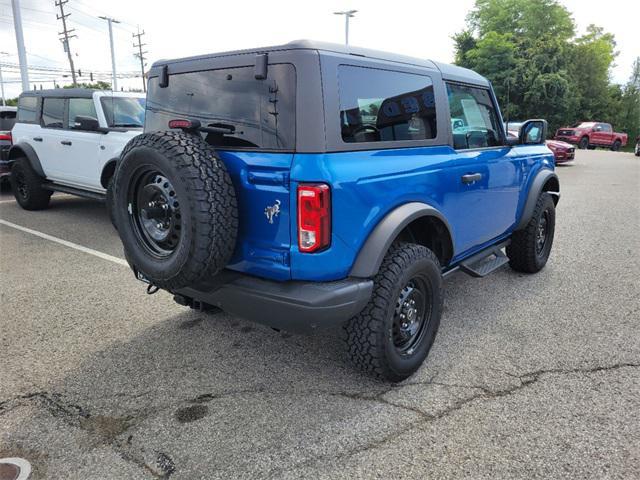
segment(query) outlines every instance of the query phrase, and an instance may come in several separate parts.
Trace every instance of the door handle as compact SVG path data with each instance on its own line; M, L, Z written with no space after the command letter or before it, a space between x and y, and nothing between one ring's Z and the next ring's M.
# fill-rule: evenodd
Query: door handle
M467 184L476 182L477 181L481 180L483 174L479 173L474 173L472 174L466 174L461 177L463 183Z
M43 140L43 138L41 137L34 137L33 140L38 142L42 142Z
M61 141L62 146L63 145L67 145L68 146L72 145L72 142L67 140L65 140Z

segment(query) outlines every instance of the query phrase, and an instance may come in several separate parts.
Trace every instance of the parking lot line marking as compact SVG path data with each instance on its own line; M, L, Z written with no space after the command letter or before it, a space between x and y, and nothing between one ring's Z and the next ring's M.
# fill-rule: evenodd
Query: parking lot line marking
M1 199L0 204L9 203L15 203L15 199L11 199L9 200L2 200Z
M124 266L128 266L128 263L124 259L117 257L68 241L34 230L0 219L0 225L4 225L39 237L74 249L112 262Z

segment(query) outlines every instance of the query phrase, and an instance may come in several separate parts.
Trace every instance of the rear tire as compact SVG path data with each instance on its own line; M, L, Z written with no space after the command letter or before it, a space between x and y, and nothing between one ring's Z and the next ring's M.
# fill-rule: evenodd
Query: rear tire
M399 382L409 377L420 367L427 356L437 332L442 312L443 300L441 268L438 259L433 252L424 246L407 243L397 243L391 247L374 279L374 288L371 300L360 314L350 320L345 326L347 347L352 361L359 368L391 382Z
M513 270L526 273L538 273L546 264L550 254L553 242L555 229L555 205L550 194L542 192L537 201L532 217L527 225L521 230L516 231L512 236L511 242L506 249L510 265Z
M46 209L50 202L50 198L53 192L42 188L42 182L45 180L39 176L31 166L27 158L22 157L15 160L11 170L10 181L12 189L17 202L24 210L37 210Z
M578 148L581 149L587 149L589 146L589 138L586 136L585 136L581 138L578 144Z

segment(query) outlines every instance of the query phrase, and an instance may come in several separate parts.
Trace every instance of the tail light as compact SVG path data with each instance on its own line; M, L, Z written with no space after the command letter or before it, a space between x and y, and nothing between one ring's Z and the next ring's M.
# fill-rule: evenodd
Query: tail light
M298 186L297 195L298 217L298 237L299 251L308 253L316 252L329 246L331 237L331 194L329 186L325 184L302 184Z
M10 131L6 131L8 132L0 132L0 140L12 142L12 136Z

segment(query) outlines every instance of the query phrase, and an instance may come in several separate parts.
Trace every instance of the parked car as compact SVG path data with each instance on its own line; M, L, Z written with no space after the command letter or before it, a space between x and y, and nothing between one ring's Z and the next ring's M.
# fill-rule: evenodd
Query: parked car
M581 149L594 149L597 147L605 147L609 148L613 151L618 151L627 144L628 137L626 133L614 132L611 125L607 123L593 122L580 122L570 127L565 127L558 129L554 139L567 142L576 145Z
M551 252L560 187L551 152L545 147L546 121L525 121L518 138L507 138L494 92L487 78L461 67L341 45L301 41L273 47L155 62L149 73L145 133L132 139L123 151L114 180L114 217L128 262L137 278L146 283L149 294L161 288L171 292L178 303L201 310L213 306L244 318L291 331L343 326L350 356L357 366L393 382L405 379L419 368L434 341L443 308L443 278L458 270L480 278L508 263L516 271L533 273L543 269Z
M640 136L636 138L636 143L634 151L635 155L636 156L640 156Z
M572 161L575 159L575 147L568 143L557 140L546 140L545 143L548 148L554 153L554 159L556 164ZM517 138L523 122L509 122L504 124L506 129L507 129L508 135Z
M575 147L571 144L562 141L556 140L547 140L545 143L548 148L553 152L556 164L569 162L575 160Z
M15 122L16 112L16 107L8 106L0 106L0 181L4 180L10 173L10 166L7 161L8 153L12 143L11 130Z
M129 140L142 132L145 108L145 96L138 94L82 89L53 89L25 92L19 97L17 119L12 132L13 142L8 158L11 163L11 183L16 200L24 209L33 210L47 208L53 191L59 191L95 199L106 200L111 194L110 183L122 149Z

